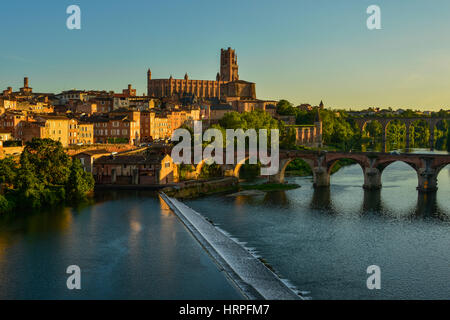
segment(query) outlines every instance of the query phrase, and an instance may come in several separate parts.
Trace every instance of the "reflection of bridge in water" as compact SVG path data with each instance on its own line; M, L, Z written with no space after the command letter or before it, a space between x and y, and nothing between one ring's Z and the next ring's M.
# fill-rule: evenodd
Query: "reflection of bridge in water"
M450 220L450 216L444 212L443 208L439 208L437 201L436 193L418 193L415 207L401 216L403 218L407 218L414 217L418 218L423 217L433 217L445 221ZM389 215L389 207L382 201L381 190L364 190L364 195L362 205L360 212L362 215L370 212L382 215ZM325 209L331 214L338 214L334 206L329 187L322 189L315 189L309 206L313 209Z
M383 201L382 193L380 189L377 190L364 190L364 195L361 204L360 208L352 211L351 215L367 215L386 216L387 218L404 219L428 218L430 217L445 221L450 221L450 213L445 208L439 207L436 195L438 193L417 193L417 200L415 206L411 202L411 207L406 210L399 211L394 207ZM312 193L310 199L306 200L312 210L318 210L331 215L342 215L343 213L338 204L339 200L333 200L332 191L328 188L315 188ZM284 208L296 207L295 196L295 192L302 192L301 189L287 191L275 191L266 193L262 200L265 206L269 207ZM235 201L239 203L246 202L252 205L261 205L261 199L244 196L238 196Z

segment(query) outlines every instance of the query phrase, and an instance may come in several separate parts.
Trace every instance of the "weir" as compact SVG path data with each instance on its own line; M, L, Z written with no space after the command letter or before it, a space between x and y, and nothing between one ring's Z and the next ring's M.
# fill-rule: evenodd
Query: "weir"
M214 226L198 213L181 202L160 192L161 197L199 242L213 258L218 265L238 288L247 299L288 300L298 300L302 298L286 285L276 274L271 271L258 259L249 252L242 246L235 242Z

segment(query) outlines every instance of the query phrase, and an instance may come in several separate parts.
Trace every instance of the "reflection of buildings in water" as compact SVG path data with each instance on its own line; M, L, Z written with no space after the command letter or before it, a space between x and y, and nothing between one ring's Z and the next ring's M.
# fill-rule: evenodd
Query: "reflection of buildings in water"
M251 202L251 201L253 197L243 196L235 196L235 200L234 202L236 206L241 207L245 204Z
M172 210L170 208L160 195L158 193L159 204L160 202L161 213L162 215L167 216L172 214Z

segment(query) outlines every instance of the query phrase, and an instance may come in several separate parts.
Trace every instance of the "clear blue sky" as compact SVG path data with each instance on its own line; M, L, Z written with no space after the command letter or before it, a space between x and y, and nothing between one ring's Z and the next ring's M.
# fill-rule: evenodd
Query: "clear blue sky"
M391 107L405 107L429 109L450 108L450 1L446 0L388 0L369 1L363 0L228 0L177 0L81 1L3 1L0 13L1 46L0 53L0 90L10 86L16 89L22 86L23 77L27 75L34 90L44 92L57 92L68 89L101 89L121 91L130 82L142 95L146 90L146 70L150 66L154 78L183 77L186 71L192 79L214 79L218 71L220 48L231 47L237 49L240 79L256 82L257 97L264 99L287 99L296 104L307 102L317 105L322 98L327 106L351 108L372 106ZM72 4L80 5L82 13L82 30L68 30L66 26L66 7ZM369 31L366 27L366 7L377 3L381 8L382 30Z

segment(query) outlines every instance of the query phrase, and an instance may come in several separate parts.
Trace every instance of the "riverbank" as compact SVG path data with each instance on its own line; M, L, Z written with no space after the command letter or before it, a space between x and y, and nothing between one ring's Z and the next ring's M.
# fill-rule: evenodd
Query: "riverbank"
M174 198L168 197L165 193L160 193L161 197L210 255L218 265L227 275L230 279L248 299L298 300L302 298L283 283L279 277L274 273L260 260L254 256L247 250L236 242L231 239L209 222L202 216L198 213Z
M237 178L231 177L225 177L212 180L204 181L188 181L180 183L177 185L163 188L161 191L168 195L168 196L173 197L180 199L187 199L210 195L220 193L238 191L239 189L239 182Z

